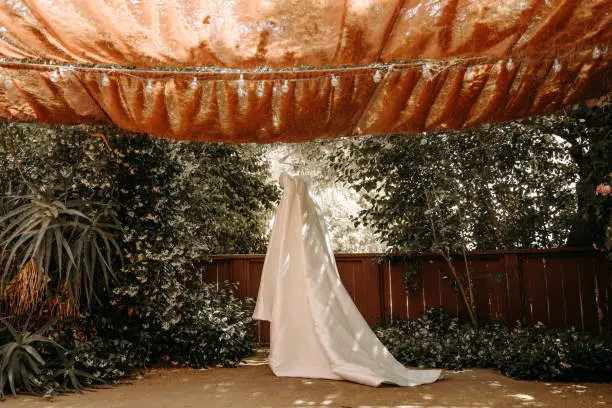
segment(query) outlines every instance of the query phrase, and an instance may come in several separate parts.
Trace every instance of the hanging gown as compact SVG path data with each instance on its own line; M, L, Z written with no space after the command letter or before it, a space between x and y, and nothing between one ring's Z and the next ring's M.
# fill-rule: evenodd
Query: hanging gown
M341 282L321 210L310 195L308 178L303 176L293 176L283 173L280 177L280 184L284 191L276 215L264 264L256 306L253 319L270 321L271 328L269 365L276 376L282 376L347 380L371 386L378 386L382 383L390 383L402 386L413 386L434 382L440 377L440 370L412 370L405 367L394 358L378 339L358 310Z

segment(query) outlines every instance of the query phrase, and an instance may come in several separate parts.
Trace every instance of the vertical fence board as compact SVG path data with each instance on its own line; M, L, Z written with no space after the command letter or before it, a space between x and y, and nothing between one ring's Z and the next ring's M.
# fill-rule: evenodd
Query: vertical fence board
M491 294L488 290L488 260L478 259L468 260L468 265L471 271L473 284L474 300L476 308L476 313L478 320L483 322L488 320L490 305L490 298ZM465 262L461 259L457 258L456 262L458 271L462 275L466 274Z
M498 321L505 320L506 311L505 306L507 304L505 286L505 273L503 263L501 257L497 257L486 263L487 277L487 289L490 294L489 299L489 314L488 319L492 321Z
M404 280L404 273L408 267L406 264L391 263L390 270L388 262L385 265L385 271L383 274L386 280L384 284L386 294L388 286L390 296L389 296L385 306L388 307L388 316L393 319L404 319L408 317L408 304ZM413 313L411 309L409 313Z
M237 297L244 298L248 297L249 277L249 259L241 259L232 266L230 274L231 276L231 282L237 284Z
M423 275L427 264L434 261L430 261L424 262L417 266L418 270L413 276L413 279L415 283L414 288L407 293L407 299L406 306L409 312L406 316L410 319L415 319L419 317L425 309L424 306L424 288ZM405 289L405 285L402 279L402 284Z
M380 277L378 265L369 259L364 259L361 263L361 268L363 279L363 298L365 314L364 315L369 324L374 325L380 324L384 322L383 316L382 303L380 288Z
M541 274L544 285L544 294L540 297L544 300L545 310L545 317L541 321L548 326L550 325L551 317L551 306L550 308L551 300L551 284L548 278L548 266L549 257L542 257L542 270Z
M370 324L375 323L372 321L371 310L369 309L368 290L368 286L370 278L366 273L363 266L363 262L359 261L354 262L350 262L351 267L354 285L354 295L355 303L361 314L368 322ZM375 296L378 286L378 284L371 288L371 293Z
M563 281L564 305L567 323L567 328L574 327L577 329L582 329L581 315L579 273L578 272L576 259L572 258L564 258L564 261L562 265Z
M383 306L383 310L382 312L385 318L385 323L391 322L392 318L392 309L391 305L392 301L392 292L391 287L392 283L391 270L389 266L389 262L385 262L382 264L381 281L380 285L382 289Z
M521 321L523 316L522 282L519 258L517 254L503 254L503 263L506 285L506 322L513 324L518 321Z
M526 307L527 314L526 318L528 325L533 325L539 322L546 323L548 320L548 314L546 294L546 283L544 277L544 262L542 257L527 257L523 259L523 278Z
M437 262L433 263L427 263L423 264L422 276L423 282L423 302L425 309L433 307L437 308L441 306L440 296L439 269L442 266Z
M610 279L611 272L610 262L604 258L597 259L596 267L597 291L598 317L602 332L606 332L611 329L610 314L610 304L611 300L610 297L611 285L612 283Z
M353 263L344 261L338 261L337 266L338 272L342 282L350 296L355 302L355 278L353 268Z
M443 307L450 312L458 316L460 315L462 300L456 289L454 289L451 283L451 280L442 278L442 274L449 275L448 265L441 265L441 273L439 273L440 279L440 290L442 302Z
M250 260L248 263L248 285L246 291L248 297L255 298L257 297L263 269L263 260Z
M368 290L367 286L369 282L369 278L363 268L363 262L359 261L355 262L350 262L353 274L355 297L355 302L357 307L364 318L371 324L371 320L368 297ZM377 286L372 288L372 294L374 295L377 288Z
M564 283L563 268L564 258L560 257L547 257L546 260L545 276L547 284L548 304L550 318L546 325L552 328L562 329L567 328L567 322L566 313L563 296L563 287Z
M222 262L218 269L215 271L217 276L216 279L217 279L217 283L222 283L226 281L231 281L231 275L230 270L233 264L233 262Z
M597 313L595 294L595 264L594 259L585 257L578 258L578 266L580 275L581 289L580 293L581 295L582 322L583 324L582 329L591 332L598 332Z

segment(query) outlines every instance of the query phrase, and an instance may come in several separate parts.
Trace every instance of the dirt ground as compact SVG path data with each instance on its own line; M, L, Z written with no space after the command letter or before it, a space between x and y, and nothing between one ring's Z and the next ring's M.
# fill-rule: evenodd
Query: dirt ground
M13 408L123 408L145 407L149 408L178 407L336 407L348 408L367 407L438 408L479 408L518 407L585 408L612 407L612 384L543 383L512 380L492 370L477 369L458 372L445 372L445 379L433 384L411 388L388 386L375 388L342 381L316 380L275 377L267 365L265 352L261 351L255 356L248 359L238 368L219 368L207 370L177 369L153 369L142 378L135 378L128 384L71 395L56 397L52 400L28 396L10 397L1 405Z

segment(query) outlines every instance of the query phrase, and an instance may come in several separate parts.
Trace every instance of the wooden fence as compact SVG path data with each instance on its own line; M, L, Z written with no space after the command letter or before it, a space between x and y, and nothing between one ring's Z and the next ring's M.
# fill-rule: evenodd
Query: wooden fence
M551 250L472 251L468 256L468 263L473 274L477 315L480 322L499 320L509 323L520 321L530 325L540 322L552 328L575 328L586 331L609 334L611 329L610 305L612 294L612 263L600 252L586 248L564 248ZM464 303L444 276L449 269L441 257L435 254L424 254L407 261L389 261L376 264L377 254L336 254L336 260L341 279L361 313L372 326L402 318L416 319L426 308L441 306L467 320ZM202 267L201 280L205 282L220 282L229 281L238 284L237 295L243 298L257 296L265 255L220 255ZM259 322L257 340L264 344L269 342L269 327L267 322ZM465 270L463 258L457 256L455 266L460 272Z

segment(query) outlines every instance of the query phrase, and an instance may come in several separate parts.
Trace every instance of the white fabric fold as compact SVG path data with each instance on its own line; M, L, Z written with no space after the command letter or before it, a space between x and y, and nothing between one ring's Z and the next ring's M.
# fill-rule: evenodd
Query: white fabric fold
M435 382L440 377L441 370L416 370L406 368L393 357L378 339L358 310L340 279L324 219L321 211L310 195L308 178L303 176L293 176L283 173L279 180L284 191L276 214L265 261L253 319L271 321L270 367L277 376L319 378L350 381L371 386L379 386L382 382L405 386L413 386Z

